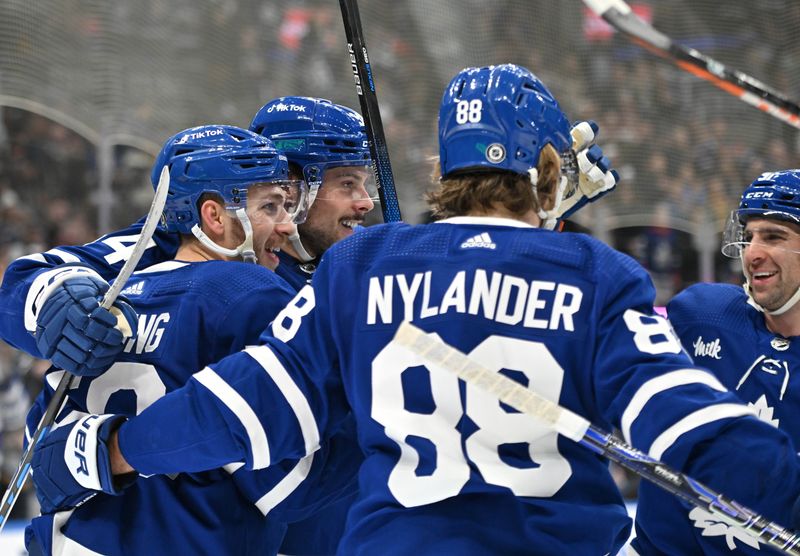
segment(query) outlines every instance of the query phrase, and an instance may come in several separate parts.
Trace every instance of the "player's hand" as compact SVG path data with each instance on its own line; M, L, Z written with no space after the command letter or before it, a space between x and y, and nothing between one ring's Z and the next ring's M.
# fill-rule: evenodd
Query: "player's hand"
M576 154L578 169L578 185L573 194L563 200L559 208L558 219L568 218L586 204L595 201L613 190L619 181L619 173L611 167L610 159L603 155L602 149L594 143L599 132L599 126L592 120L575 123L570 132L573 142L572 147Z
M36 493L43 513L58 511L77 506L99 492L115 495L119 494L137 478L135 474L113 477L111 470L108 441L112 434L127 418L121 415L89 415L73 423L55 429L39 442L35 448L31 464L33 480L36 486Z
M48 359L56 366L78 376L97 376L109 368L122 350L126 342L136 334L137 314L124 297L118 297L109 311L101 307L100 303L109 285L96 274L83 267L72 267L65 269L66 278L58 278L37 301L37 312L35 337L37 347L44 358Z

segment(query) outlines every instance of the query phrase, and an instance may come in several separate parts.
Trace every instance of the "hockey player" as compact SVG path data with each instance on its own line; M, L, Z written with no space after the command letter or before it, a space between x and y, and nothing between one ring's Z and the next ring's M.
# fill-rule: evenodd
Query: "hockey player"
M311 206L307 219L290 236L280 255L282 265L278 273L299 290L310 280L322 254L337 241L351 235L356 227L363 224L366 214L372 210L377 199L377 192L371 167L371 160L362 117L351 109L320 98L289 96L275 99L265 104L255 115L250 125L249 130L269 137L287 156L293 171L305 179L309 187Z
M445 220L427 225L388 224L369 228L329 248L313 279L275 319L262 344L204 368L181 389L166 395L133 419L117 415L90 416L50 433L35 452L34 477L44 475L67 494L80 496L88 487L114 493L134 469L145 474L200 470L238 459L255 469L312 452L346 412L353 411L365 460L359 471L359 498L350 512L340 554L615 554L629 535L630 522L604 460L465 384L392 341L399 322L410 319L490 367L497 368L604 427L617 426L632 443L784 522L800 489L794 446L784 433L761 422L726 389L708 387L714 377L692 366L666 321L653 312L654 289L644 270L629 258L584 235L552 232L538 228L561 201L561 157L569 152L569 126L555 99L532 73L514 65L464 69L450 83L442 100L439 122L441 184L430 200ZM64 460L75 455L73 440L80 433L88 442L76 450L91 463L78 474Z
M716 378L710 382L714 387L732 390L764 421L787 432L796 443L800 440L800 420L795 419L800 403L800 376L795 372L800 366L800 307L797 303L800 298L800 169L763 173L744 190L737 210L733 211L723 238L723 254L741 260L745 281L744 288L729 284L695 284L677 295L668 305L668 315L685 348L698 364L710 369ZM648 485L642 485L637 513L635 548L640 554L762 554L753 539L702 510L686 507ZM763 479L748 469L747 480ZM740 442L743 451L748 444Z
M59 415L56 426L71 422L89 412L112 411L132 416L165 393L182 386L196 369L255 342L264 326L295 294L288 284L271 272L279 262L273 251L283 243L283 235L306 215L308 199L305 182L288 180L288 161L267 138L233 126L209 125L185 130L168 139L153 167L154 186L163 166L169 167L171 182L164 217L167 232L181 237L175 258L134 273L123 291L138 314L138 335L129 340L113 365L99 375L91 365L77 369L83 376ZM91 500L65 499L56 508L38 489L43 515L34 519L25 536L31 554L91 553L96 554L174 554L181 553L246 554L274 554L283 536L280 502L293 491L286 483L300 483L302 475L279 469L252 472L233 465L203 473L153 477L137 482L121 496L95 496ZM60 323L82 317L73 302L95 304L97 293L108 286L93 269L74 263L37 274L34 286L46 284L32 304L37 317L37 344L43 352L65 351L72 340L76 351L87 347L81 330ZM47 387L29 416L29 427L35 428L63 371L50 373ZM109 257L107 245L101 242L77 249L76 254ZM91 327L104 334L99 315ZM311 460L298 467L307 473ZM245 259L262 265L244 264Z
M277 232L293 241L275 253L282 261L276 272L298 290L311 278L317 258L334 242L353 233L353 229L374 206L374 185L371 178L370 157L362 118L354 111L326 100L303 97L282 97L266 103L253 119L251 129L276 138L289 153L291 172L298 177L308 176L313 194L308 222L283 227ZM36 275L59 264L78 261L92 267L105 279L112 279L124 259L126 251L136 241L141 222L132 227L101 238L88 249L81 247L62 247L15 261L6 272L0 296L0 334L13 345L36 356L50 358L59 367L80 374L99 374L110 365L122 348L121 334L114 335L102 319L113 322L105 310L96 306L86 322L95 321L108 336L105 343L78 337L86 326L73 330L74 337L50 342L46 349L40 349L45 327L40 327L38 348L32 334L36 333L37 321L31 302L35 298L41 282L33 281ZM289 554L305 553L328 554L334 551L344 525L348 502L344 498L322 516L312 516L310 525L291 525L283 552ZM332 438L325 457L316 457L309 479L321 474L322 461L326 460L326 471L315 480L323 482L327 493L355 491L355 479L348 480L346 473L358 466L359 455L351 422L345 422L341 433ZM142 260L146 266L172 258L177 248L176 235L159 228ZM275 313L265 312L260 324L265 327ZM82 350L83 346L92 346L92 353ZM306 514L295 512L292 520ZM19 326L24 314L25 327Z

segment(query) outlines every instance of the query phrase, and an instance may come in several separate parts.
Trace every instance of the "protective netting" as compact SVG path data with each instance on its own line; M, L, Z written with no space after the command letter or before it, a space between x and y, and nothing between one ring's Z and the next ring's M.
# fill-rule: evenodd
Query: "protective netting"
M744 186L763 170L797 166L797 131L616 35L577 0L497 0L362 0L360 7L404 218L413 222L425 217L421 195L429 181L429 157L435 154L435 121L443 86L461 67L511 61L529 67L550 87L572 119L595 118L601 125L601 144L625 180L616 193L578 218L598 235L637 255L656 275L663 267L670 281L683 280L714 277L713 263L698 271L696 251L714 253L722 221ZM0 104L38 112L83 135L89 142L131 145L152 153L168 135L193 124L223 122L246 126L258 107L272 97L289 94L320 96L358 108L347 55L339 5L337 1L169 0L0 0ZM800 40L800 3L793 0L663 0L630 4L660 31L795 98L800 98ZM669 292L680 285L663 285Z

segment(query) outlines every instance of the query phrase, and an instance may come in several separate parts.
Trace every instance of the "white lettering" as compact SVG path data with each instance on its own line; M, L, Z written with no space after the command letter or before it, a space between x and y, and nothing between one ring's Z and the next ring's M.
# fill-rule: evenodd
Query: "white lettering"
M698 337L693 344L695 357L702 356L713 358L718 360L721 359L720 353L721 349L719 338L709 342L704 342L701 335Z
M375 277L370 278L369 292L368 297L368 311L367 324L371 325L376 323L376 309L380 314L382 322L392 322L392 288L393 276L389 275L384 277L383 289L381 289L379 278Z
M508 325L521 325L526 328L575 331L576 327L575 315L580 311L584 293L576 286L548 281L528 280L524 278L493 271L490 278L484 269L477 269L473 272L460 270L446 280L436 280L432 270L407 276L403 274L370 277L369 283L366 320L368 325L393 323L395 314L401 314L401 310L393 305L403 303L402 316L403 320L414 321L448 313L470 314ZM440 297L432 293L447 285ZM395 288L399 295L394 295Z

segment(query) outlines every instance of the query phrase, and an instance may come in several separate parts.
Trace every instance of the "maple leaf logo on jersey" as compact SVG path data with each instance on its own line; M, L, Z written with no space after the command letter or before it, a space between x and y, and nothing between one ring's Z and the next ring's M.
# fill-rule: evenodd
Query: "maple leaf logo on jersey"
M774 408L769 406L766 400L766 396L762 394L755 403L751 402L748 403L748 407L754 408L759 419L775 427L779 427L779 419L773 419Z
M759 550L759 544L756 539L738 528L732 527L713 514L701 508L694 508L689 512L689 517L697 528L702 529L701 535L705 537L725 536L725 540L729 550L733 551L738 548L735 541L737 540L746 545Z

